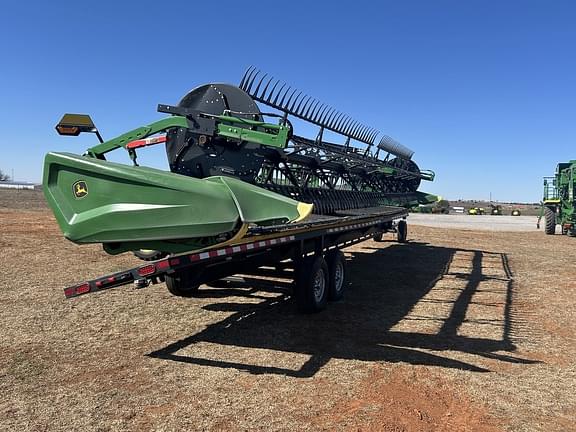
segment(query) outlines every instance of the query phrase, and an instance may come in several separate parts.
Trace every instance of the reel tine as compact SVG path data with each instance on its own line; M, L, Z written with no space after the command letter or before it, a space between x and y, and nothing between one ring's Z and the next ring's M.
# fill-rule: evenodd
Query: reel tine
M251 79L247 85L247 89L246 92L250 94L251 90L251 88L257 77L260 72L259 69L251 78Z
M380 132L379 131L375 129L373 134L370 138L371 142L374 143L374 141L377 136Z
M277 86L280 82L278 79L272 88L268 97L266 100L266 103L271 103L271 99Z
M305 117L309 118L312 122L313 120L313 116L312 116L310 111L312 110L312 114L320 102L316 100L315 99L315 103L311 103L307 110L305 114ZM310 114L310 118L309 116Z
M299 97L301 96L303 92L301 91L300 91L294 100L294 101L291 106L290 105L289 111L294 112L294 107L296 103L297 102ZM305 93L302 97L306 97Z
M292 99L297 90L298 89L294 89L285 105L284 103L283 106L283 110L284 108L287 112L289 110L289 106Z
M347 137L364 143L369 146L374 145L376 137L380 134L378 130L358 122L347 115L326 105L297 89L292 87L268 74L261 71L254 66L249 66L245 72L240 83L240 87L256 100L262 102L282 111L286 114L290 114ZM388 137L382 137L378 146L382 149L392 148L397 156L410 157L413 153L407 148Z
M330 108L330 112L329 116L327 116L326 123L329 127L333 127L331 126L338 115L338 110L333 109L335 108Z
M355 131L357 131L359 127L361 127L360 123L359 123L355 121L347 128L346 133L351 139L357 139L357 137L355 133Z
M295 113L299 115L301 115L300 108L301 110L302 103L304 103L304 107L303 107L302 111L305 109L306 105L311 98L309 95L302 98L302 99L295 110ZM305 98L307 97L307 99Z
M253 74L257 69L253 66L251 66L246 72L243 82L243 86L242 87L243 90L247 91L249 81L250 81Z
M322 104L318 110L314 119L320 123L324 124L324 120L326 119L326 114L328 111L328 105L326 105Z
M392 138L386 135L383 135L378 146L381 149L400 157L406 158L410 160L414 152L409 149Z
M303 116L310 121L313 122L313 118L312 118L311 114L319 103L319 101L315 99L312 99L312 100L308 105L306 110ZM304 113L304 108L303 111Z
M366 126L363 125L358 123L356 127L352 130L351 135L357 140L362 141L363 134L364 130L365 132Z
M355 120L354 119L346 131L346 135L350 135L352 139L353 138L354 138L352 131L357 127L358 127L359 123Z
M337 130L342 131L342 129L343 125L347 123L347 122L351 120L351 119L349 116L345 115L344 116L341 121L341 122L338 123L336 127Z
M277 108L278 99L280 96L282 92L282 91L286 85L286 83L283 83L283 84L278 92L278 93L275 98L273 102L274 106L276 106ZM285 94L289 91L290 87L288 85L288 89L287 89ZM283 98L281 103L280 101L280 105L281 105L284 99Z
M312 120L316 122L319 122L321 117L324 112L322 111L322 107L324 107L324 111L326 111L327 106L323 104L320 104L320 105L316 111L316 113L312 112Z
M366 132L365 135L364 141L366 142L370 142L371 145L373 145L373 142L370 138L374 132L374 128L369 127Z
M385 148L385 146L387 135L383 135L380 140L378 147L384 150Z
M268 88L270 84L274 78L271 76L263 90L261 95L261 99L265 100L265 96Z
M343 127L343 131L345 135L349 136L350 134L350 132L357 123L355 120L351 119L350 120L347 125L346 123Z
M244 86L246 79L247 76L253 67L252 65L248 67L244 73L240 83L239 86L242 89L244 89Z
M354 122L354 121L350 116L346 116L346 120L342 122L343 123L339 126L340 132L347 136L348 135L346 132L346 131L349 126L349 124Z
M353 120L346 128L344 131L344 132L346 136L350 136L350 138L355 139L355 138L352 133L351 133L354 129L359 123L355 120Z
M258 83L258 84L255 90L254 89L254 94L256 98L257 98L261 97L258 94L259 90L261 86L261 85L268 75L267 73L265 74L264 74Z
M346 117L344 113L340 113L340 114L335 120L333 124L333 129L337 130L339 127L339 126L345 118Z
M360 131L358 131L359 142L360 141L366 142L365 141L366 137L371 129L369 127L363 126Z
M336 126L340 120L340 116L341 117L344 115L339 111L335 111L336 114L332 120L332 121L330 124L330 129L336 129Z
M330 123L333 117L337 111L333 108L332 109L331 107L322 120L322 122L326 124L327 125Z

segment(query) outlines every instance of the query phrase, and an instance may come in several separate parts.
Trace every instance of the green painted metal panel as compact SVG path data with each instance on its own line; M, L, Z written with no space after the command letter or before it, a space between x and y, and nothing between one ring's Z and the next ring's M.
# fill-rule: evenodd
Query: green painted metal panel
M176 127L188 128L188 122L185 117L173 116L152 123L148 125L137 128L121 135L115 138L88 149L87 154L95 157L103 155L108 152L125 146L130 142L136 140L143 139L151 135Z
M226 241L238 234L249 224L267 224L282 221L288 222L303 217L302 203L235 179L226 177L193 178L146 167L135 167L67 153L48 153L45 159L44 172L44 193L62 231L67 238L77 243L130 243L129 246L115 245L116 249L132 250L138 248L157 249L158 243L188 243L184 250L206 246ZM163 250L171 252L183 250L181 244Z

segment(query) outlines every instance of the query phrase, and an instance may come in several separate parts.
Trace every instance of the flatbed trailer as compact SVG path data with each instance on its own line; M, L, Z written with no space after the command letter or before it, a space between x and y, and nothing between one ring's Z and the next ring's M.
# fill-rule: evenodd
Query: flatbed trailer
M338 300L343 296L346 285L346 263L341 249L370 239L381 241L385 232L396 232L399 243L406 241L407 229L406 218L408 213L405 208L387 206L344 211L334 216L314 215L304 222L264 227L252 227L242 240L234 244L223 245L195 252L173 255L163 259L148 262L130 269L103 276L64 289L65 296L69 298L131 284L136 288L144 288L150 285L165 282L169 291L176 296L193 297L198 291L200 285L238 274L262 274L264 266L279 269L292 269L293 295L300 312L316 312L325 308L329 300Z

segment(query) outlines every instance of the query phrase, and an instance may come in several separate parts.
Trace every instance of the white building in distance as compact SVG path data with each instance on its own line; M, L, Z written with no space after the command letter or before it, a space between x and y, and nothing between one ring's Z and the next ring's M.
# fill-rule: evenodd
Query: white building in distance
M0 181L0 189L17 189L21 190L23 189L34 190L36 185L33 183L26 182L10 181Z

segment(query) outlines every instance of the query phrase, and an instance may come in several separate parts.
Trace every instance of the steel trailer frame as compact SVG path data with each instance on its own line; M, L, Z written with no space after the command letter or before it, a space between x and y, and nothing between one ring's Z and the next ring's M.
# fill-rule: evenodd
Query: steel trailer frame
M236 244L211 248L197 252L180 254L142 264L133 268L102 276L65 288L64 292L66 299L131 284L138 289L154 284L166 282L171 293L185 297L193 296L198 286L237 274L261 274L260 267L294 268L294 294L299 310L303 312L316 312L325 308L327 299L336 300L342 297L344 286L339 292L327 286L332 283L328 277L333 271L340 249L371 239L381 242L383 233L396 231L399 241L405 241L407 229L406 220L408 210L400 207L379 207L350 213L340 217L318 217L309 221L295 224L253 228L242 241ZM312 291L316 282L312 273L315 267L323 269L326 292L321 298L314 298ZM179 287L183 280L190 290L176 293L171 287ZM340 267L345 276L344 260L340 259Z

